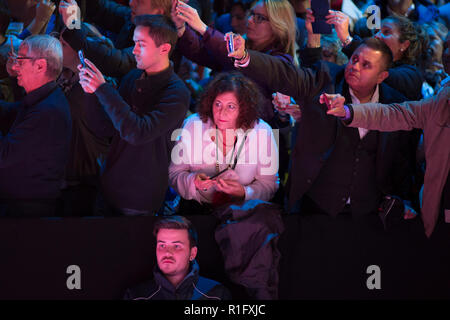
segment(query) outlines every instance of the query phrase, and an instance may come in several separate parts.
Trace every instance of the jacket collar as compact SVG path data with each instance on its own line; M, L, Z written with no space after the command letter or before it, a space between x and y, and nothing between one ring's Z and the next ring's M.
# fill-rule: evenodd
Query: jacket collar
M158 73L150 75L147 75L143 69L140 75L135 81L136 89L142 88L146 90L146 92L157 92L161 90L165 86L166 86L168 81L173 74L174 73L173 68L173 64L171 61L169 67L162 71Z
M26 95L23 99L23 103L25 107L30 107L36 104L47 97L52 91L56 89L57 85L55 81L51 81L46 84L32 91Z
M155 282L163 288L173 293L177 291L183 291L191 287L193 283L197 283L199 276L199 266L195 259L190 264L190 270L183 280L179 284L177 287L174 287L172 283L166 278L157 265L155 267L153 272L154 276Z

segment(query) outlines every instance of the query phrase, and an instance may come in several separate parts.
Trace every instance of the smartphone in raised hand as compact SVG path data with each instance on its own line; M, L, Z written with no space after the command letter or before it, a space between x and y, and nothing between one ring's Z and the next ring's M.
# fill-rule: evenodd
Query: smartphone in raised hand
M84 69L85 67L86 69L86 62L85 64L84 54L82 50L79 50L78 53L79 58L81 63Z
M229 33L228 37L227 46L228 52L230 53L234 51L234 38L233 33Z
M329 0L311 0L311 7L315 20L312 24L312 29L315 34L332 34L332 28L330 24L326 23L326 17L329 13L330 7Z

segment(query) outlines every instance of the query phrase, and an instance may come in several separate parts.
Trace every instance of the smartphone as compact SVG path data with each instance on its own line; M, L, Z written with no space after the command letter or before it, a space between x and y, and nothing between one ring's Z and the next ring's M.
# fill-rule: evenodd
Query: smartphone
M315 34L332 34L332 29L331 25L326 23L326 17L329 13L330 5L328 0L312 0L311 3L311 7L313 14L315 18L315 22L312 23L312 29Z
M216 178L223 173L228 170L228 167L219 172L209 178L211 180L215 179Z
M78 53L79 58L81 63L84 69L85 67L86 69L86 64L84 59L84 55L82 50L79 50Z
M228 47L228 52L230 53L234 51L234 45L233 38L234 38L232 33L229 34L227 45Z

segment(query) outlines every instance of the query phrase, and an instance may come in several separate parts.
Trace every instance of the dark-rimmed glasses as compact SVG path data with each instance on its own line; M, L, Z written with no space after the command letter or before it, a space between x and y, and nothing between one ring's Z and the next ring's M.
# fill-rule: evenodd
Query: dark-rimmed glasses
M256 24L260 24L264 22L268 22L269 20L269 18L261 14L257 13L256 13L252 10L250 10L248 15L248 19L253 16L253 19Z
M16 63L20 66L22 66L24 60L31 60L42 59L46 59L41 57L36 57L18 56L13 56L12 59L13 64L17 64Z

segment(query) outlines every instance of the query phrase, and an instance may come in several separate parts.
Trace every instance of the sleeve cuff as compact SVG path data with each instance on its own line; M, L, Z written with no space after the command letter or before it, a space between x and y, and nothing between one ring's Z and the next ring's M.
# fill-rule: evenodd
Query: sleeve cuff
M345 113L346 113L345 117L340 117L340 118L346 125L350 124L353 120L353 108L351 104L347 105L344 105Z
M234 62L234 66L237 68L244 68L248 66L250 61L250 53L248 53L248 57L244 60L246 61L239 62L241 61L235 60Z

